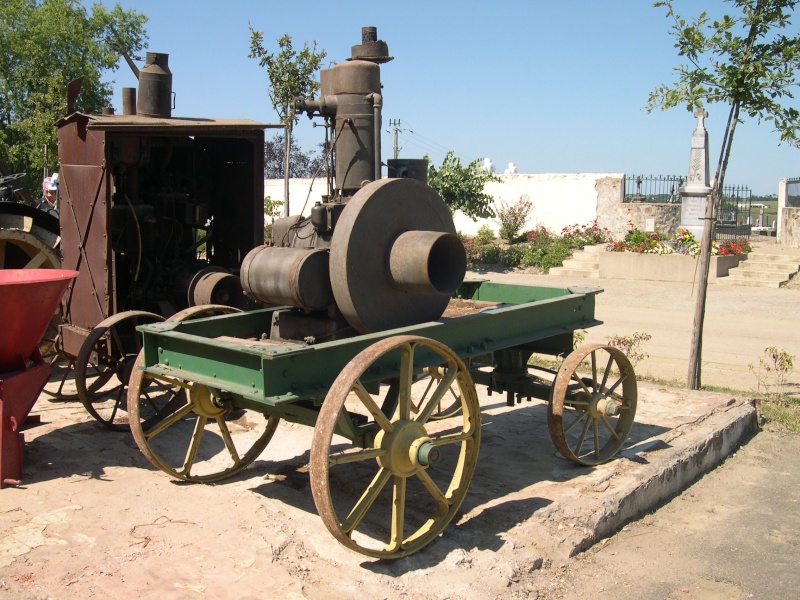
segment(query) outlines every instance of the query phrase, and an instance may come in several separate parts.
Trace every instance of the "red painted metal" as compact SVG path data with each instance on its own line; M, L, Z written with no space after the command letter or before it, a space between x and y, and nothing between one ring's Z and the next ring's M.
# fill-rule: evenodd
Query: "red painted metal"
M0 373L0 489L9 485L19 485L22 471L22 451L24 444L24 437L20 430L28 415L50 375L50 365L43 362L37 348L31 360L34 364L24 370L11 373Z
M20 429L49 377L50 373L49 365L44 362L37 347L48 325L67 286L79 274L75 271L56 269L0 269L0 314L4 320L3 334L0 338L0 488L10 485L18 485L22 468L22 450L24 439Z
M52 317L65 290L73 278L78 275L77 271L57 269L2 269L0 273L0 317L3 321L3 334L0 338L0 373L22 369L38 345Z

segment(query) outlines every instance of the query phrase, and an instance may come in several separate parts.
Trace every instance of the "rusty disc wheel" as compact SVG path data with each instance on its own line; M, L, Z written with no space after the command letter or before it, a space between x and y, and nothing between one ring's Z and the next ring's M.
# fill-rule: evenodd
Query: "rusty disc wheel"
M310 465L311 486L315 504L327 528L341 543L357 552L376 558L399 558L421 549L433 540L455 516L465 496L476 465L480 439L480 415L477 395L467 368L454 352L439 342L418 336L397 336L377 342L360 353L342 370L325 398L313 435ZM452 385L458 389L460 420L433 421L431 417ZM423 392L414 387L423 368L440 366L444 375L423 404L414 397ZM393 374L381 382L379 372Z
M576 463L589 466L601 464L611 459L620 449L626 440L634 421L638 396L636 379L631 363L621 351L611 346L598 344L583 346L570 354L560 368L553 383L548 408L548 428L557 450L566 458Z
M278 418L251 411L236 410L224 393L195 382L149 373L144 370L144 356L142 351L134 364L128 390L128 409L133 437L145 457L156 467L177 479L201 483L211 483L236 474L254 462L267 446L280 422ZM242 311L234 308L220 305L204 305L185 309L169 319L175 321L211 317Z
M75 383L78 397L90 415L105 428L116 431L125 431L129 430L128 417L125 409L126 391L133 364L141 348L141 339L136 327L140 325L163 321L163 317L156 314L142 311L126 311L107 318L94 327L83 343L75 360Z

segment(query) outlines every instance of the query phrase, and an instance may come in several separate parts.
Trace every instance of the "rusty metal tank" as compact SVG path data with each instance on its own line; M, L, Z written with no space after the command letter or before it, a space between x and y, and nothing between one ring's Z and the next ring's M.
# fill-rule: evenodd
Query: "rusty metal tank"
M147 52L145 65L138 72L139 87L136 113L141 116L161 118L170 118L173 105L172 80L172 74L168 65L168 59L169 55L165 53Z

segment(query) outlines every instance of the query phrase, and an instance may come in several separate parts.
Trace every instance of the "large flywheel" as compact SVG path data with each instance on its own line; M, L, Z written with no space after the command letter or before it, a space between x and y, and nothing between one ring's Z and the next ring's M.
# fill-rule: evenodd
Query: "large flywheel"
M350 199L337 222L332 236L330 258L330 278L336 303L349 324L362 333L374 332L438 319L447 307L450 295L462 281L466 267L466 259L462 243L458 240L449 210L437 193L425 184L412 179L384 179L367 184Z

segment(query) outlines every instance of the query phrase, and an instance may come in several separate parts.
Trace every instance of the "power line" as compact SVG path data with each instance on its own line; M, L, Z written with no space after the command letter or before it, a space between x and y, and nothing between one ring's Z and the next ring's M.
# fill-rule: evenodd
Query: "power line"
M401 123L400 119L390 119L389 124L392 129L386 129L387 133L394 133L394 142L393 146L394 154L394 159L397 160L399 155L398 136L399 132L403 132L408 131L413 134L413 131L404 129L401 129Z

